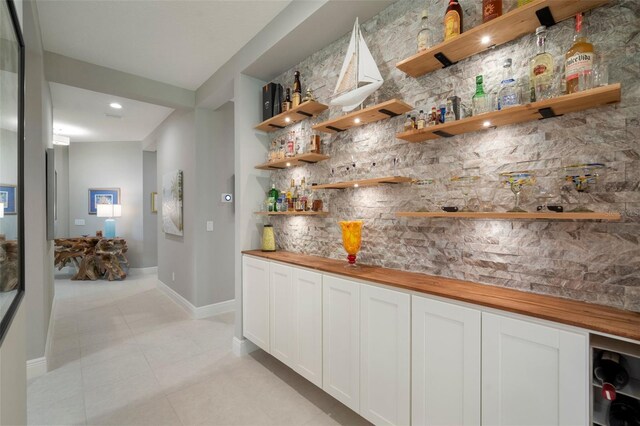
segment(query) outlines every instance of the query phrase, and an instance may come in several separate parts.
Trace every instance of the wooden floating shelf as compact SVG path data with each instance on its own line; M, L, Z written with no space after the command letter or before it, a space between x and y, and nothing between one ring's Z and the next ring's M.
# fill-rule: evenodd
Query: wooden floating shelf
M560 213L548 212L474 212L397 212L396 217L425 218L456 218L479 219L508 219L512 220L523 219L572 220L594 220L617 221L621 220L621 213L583 212L564 212Z
M326 155L313 153L306 153L302 154L276 161L268 162L255 166L256 169L267 170L279 170L306 164L313 164L321 161L328 160L330 157Z
M315 125L312 129L327 133L338 133L349 129L400 115L413 109L413 107L398 99L394 99L356 111L350 113ZM356 122L357 118L360 121Z
M329 106L313 101L307 101L298 106L264 121L255 127L255 129L267 132L273 132L284 128L288 126L319 114L326 110Z
M438 44L427 50L416 54L396 64L396 67L410 76L419 77L428 73L454 64L462 60L491 48L519 38L527 34L533 34L538 26L542 25L551 26L556 23L572 17L579 13L604 5L611 0L535 0L484 24L475 27L454 38ZM489 37L490 41L484 45L481 41L483 37Z
M395 184L413 182L412 178L396 176L389 177L384 177L372 179L348 181L330 184L314 185L310 186L312 190L329 189L342 189L360 187L366 187L377 186L385 184Z
M289 211L285 212L256 212L255 215L272 216L324 216L328 215L328 212L300 211Z
M618 83L537 102L511 107L503 110L491 112L470 117L459 120L427 127L419 130L411 130L396 134L396 138L411 142L419 142L453 136L496 127L554 117L573 112L581 111L600 106L620 102L621 96L621 85Z

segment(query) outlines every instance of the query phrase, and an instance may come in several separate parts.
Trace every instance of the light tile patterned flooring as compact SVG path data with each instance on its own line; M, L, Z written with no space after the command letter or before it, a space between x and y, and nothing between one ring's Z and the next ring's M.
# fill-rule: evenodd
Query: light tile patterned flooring
M353 425L368 424L365 420L264 352L258 351L240 358L231 353L234 313L198 320L191 320L182 309L156 288L156 277L152 275L138 275L121 282L87 282L56 280L56 296L55 321L50 372L28 383L28 423L34 425L74 425L78 424L147 425Z

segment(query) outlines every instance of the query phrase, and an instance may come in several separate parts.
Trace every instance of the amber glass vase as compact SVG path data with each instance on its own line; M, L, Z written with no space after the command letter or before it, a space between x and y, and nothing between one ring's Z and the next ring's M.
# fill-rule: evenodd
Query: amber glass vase
M356 268L356 256L361 247L361 241L362 221L340 221L339 224L341 226L342 232L343 246L348 255L347 257L348 261L347 267Z

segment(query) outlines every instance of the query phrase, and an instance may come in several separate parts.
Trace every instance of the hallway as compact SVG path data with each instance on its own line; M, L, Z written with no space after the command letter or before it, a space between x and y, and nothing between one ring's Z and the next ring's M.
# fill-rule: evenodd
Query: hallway
M231 353L234 317L232 313L200 320L191 320L183 310L156 288L156 275L139 275L129 277L123 282L57 280L52 355L48 373L28 383L28 422L33 425L86 424L150 425L233 424L313 425L358 424L367 422L261 350L240 359Z

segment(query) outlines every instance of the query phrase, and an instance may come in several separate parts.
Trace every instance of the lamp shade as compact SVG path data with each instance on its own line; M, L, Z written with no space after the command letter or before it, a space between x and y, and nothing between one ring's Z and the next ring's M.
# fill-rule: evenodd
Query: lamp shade
M122 205L102 204L96 204L97 213L97 217L105 217L109 218L114 217L121 217L122 213Z

